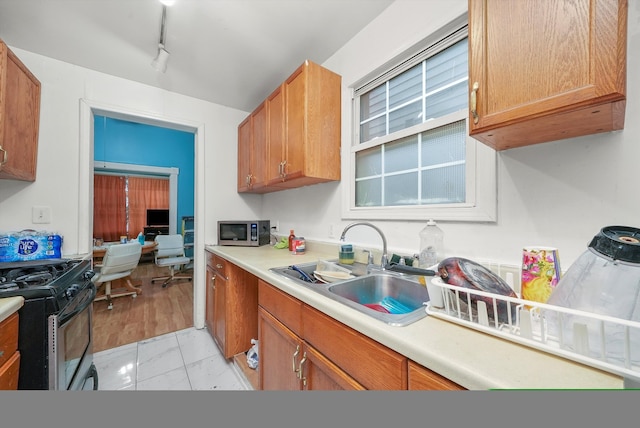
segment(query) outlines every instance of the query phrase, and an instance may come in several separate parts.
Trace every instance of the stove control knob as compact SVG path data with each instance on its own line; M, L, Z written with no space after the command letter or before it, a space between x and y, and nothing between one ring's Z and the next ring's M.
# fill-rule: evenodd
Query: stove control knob
M96 273L92 270L88 270L84 272L82 276L83 276L83 279L88 280L90 280L95 274Z
M79 287L77 284L73 284L66 289L65 294L68 300L70 300L75 297L78 293L79 291Z

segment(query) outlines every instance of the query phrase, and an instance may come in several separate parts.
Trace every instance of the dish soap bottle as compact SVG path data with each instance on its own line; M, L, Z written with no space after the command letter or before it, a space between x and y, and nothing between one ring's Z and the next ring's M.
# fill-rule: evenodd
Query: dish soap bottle
M139 232L137 239L141 246L145 244L145 236L141 233L143 232Z
M439 228L434 220L430 219L420 233L420 247L419 262L420 268L427 269L437 264L443 257L443 243L444 235L443 230Z
M290 234L288 238L288 248L290 252L293 251L293 241L295 237L294 231L292 228L290 231Z

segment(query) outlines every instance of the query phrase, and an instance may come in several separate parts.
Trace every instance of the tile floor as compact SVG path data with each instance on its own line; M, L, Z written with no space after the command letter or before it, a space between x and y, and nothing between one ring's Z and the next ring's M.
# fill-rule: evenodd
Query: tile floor
M253 389L249 383L232 361L225 360L207 330L190 328L138 342L99 352L94 354L94 363L98 372L98 390L249 390Z

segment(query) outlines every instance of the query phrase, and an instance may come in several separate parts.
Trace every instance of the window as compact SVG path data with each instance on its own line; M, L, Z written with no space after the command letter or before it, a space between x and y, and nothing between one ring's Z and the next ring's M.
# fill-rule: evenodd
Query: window
M494 221L496 214L496 152L468 136L468 60L467 19L465 15L423 41L400 57L353 85L353 143L349 149L349 170L348 209L342 214L346 218L391 219L423 220L429 218L448 220Z

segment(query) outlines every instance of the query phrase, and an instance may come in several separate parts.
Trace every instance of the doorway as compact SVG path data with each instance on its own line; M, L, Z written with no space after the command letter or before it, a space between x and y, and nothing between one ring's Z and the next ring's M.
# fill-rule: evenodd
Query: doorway
M194 145L194 183L193 187L194 199L193 205L194 209L194 249L204 248L204 206L202 202L204 197L204 156L197 155L204 152L204 125L200 123L194 123L187 120L166 116L150 115L122 107L102 104L86 100L81 100L80 107L81 118L80 123L80 176L90 178L80 183L79 204L80 209L79 214L78 246L79 252L89 253L92 248L93 194L94 138L94 119L96 115L193 133ZM193 322L196 329L204 328L204 297L205 293L204 270L199 267L204 265L204 251L194 251L193 270Z

